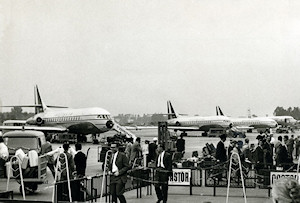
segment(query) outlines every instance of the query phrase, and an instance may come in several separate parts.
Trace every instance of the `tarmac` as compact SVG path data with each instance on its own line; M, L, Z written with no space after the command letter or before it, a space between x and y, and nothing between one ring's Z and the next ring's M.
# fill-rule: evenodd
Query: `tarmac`
M216 196L213 196L213 187L193 187L193 193L191 196L189 193L189 187L175 186L169 186L168 197L168 203L184 203L182 202L190 203L213 203L226 202L227 190L225 187L216 189ZM254 189L246 189L246 197L247 203L273 203L272 197L268 197L268 189L260 189L256 188ZM156 203L157 199L154 188L152 185L152 195L147 195L147 189L145 188L142 189L142 194L141 198L137 198L137 191L133 190L125 193L125 196L128 203ZM228 202L231 203L242 203L246 201L243 196L243 192L242 188L230 188Z

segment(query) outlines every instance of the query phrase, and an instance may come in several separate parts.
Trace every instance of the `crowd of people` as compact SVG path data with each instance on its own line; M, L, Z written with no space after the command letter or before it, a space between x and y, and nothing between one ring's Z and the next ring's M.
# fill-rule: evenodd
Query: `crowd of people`
M270 169L275 166L280 170L286 170L290 168L293 164L293 160L299 157L300 149L300 136L294 138L294 134L289 137L288 135L278 136L277 141L272 134L260 134L256 137L257 141L257 144L251 143L250 145L248 137L241 147L235 139L231 139L228 147L225 147L226 135L221 135L219 143L217 145L215 158L220 162L225 162L230 159L231 153L234 151L239 154L242 162L251 163L256 170L265 169Z

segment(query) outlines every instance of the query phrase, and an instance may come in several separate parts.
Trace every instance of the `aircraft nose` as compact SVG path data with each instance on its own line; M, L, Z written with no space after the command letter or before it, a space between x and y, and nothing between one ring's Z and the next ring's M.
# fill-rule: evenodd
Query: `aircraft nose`
M106 127L110 129L111 128L112 128L114 124L113 121L110 120L106 122Z

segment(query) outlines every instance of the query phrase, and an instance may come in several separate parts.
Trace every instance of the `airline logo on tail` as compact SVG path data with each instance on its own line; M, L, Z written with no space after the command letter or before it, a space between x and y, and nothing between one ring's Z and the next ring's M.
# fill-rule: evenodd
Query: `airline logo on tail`
M41 113L45 111L48 107L47 108L46 104L42 101L38 88L37 84L34 89L35 105L36 105L35 107L35 111L36 115L37 113Z
M220 107L218 106L216 106L216 115L219 116L225 116Z
M170 101L167 101L167 107L168 119L171 120L169 119L174 119L178 118L178 113L177 115Z

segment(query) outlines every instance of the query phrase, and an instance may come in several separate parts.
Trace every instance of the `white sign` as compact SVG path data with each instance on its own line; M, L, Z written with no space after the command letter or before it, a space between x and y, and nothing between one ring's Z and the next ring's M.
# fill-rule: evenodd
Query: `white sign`
M188 185L188 186L190 185L191 173L191 169L173 169L172 172L173 174L170 178L169 176L169 180L168 184L171 185Z
M299 177L300 173L297 178L297 173L295 172L271 172L270 175L270 185L273 185L275 181L283 177L287 177L296 178L294 179L298 180L299 185L300 184Z

